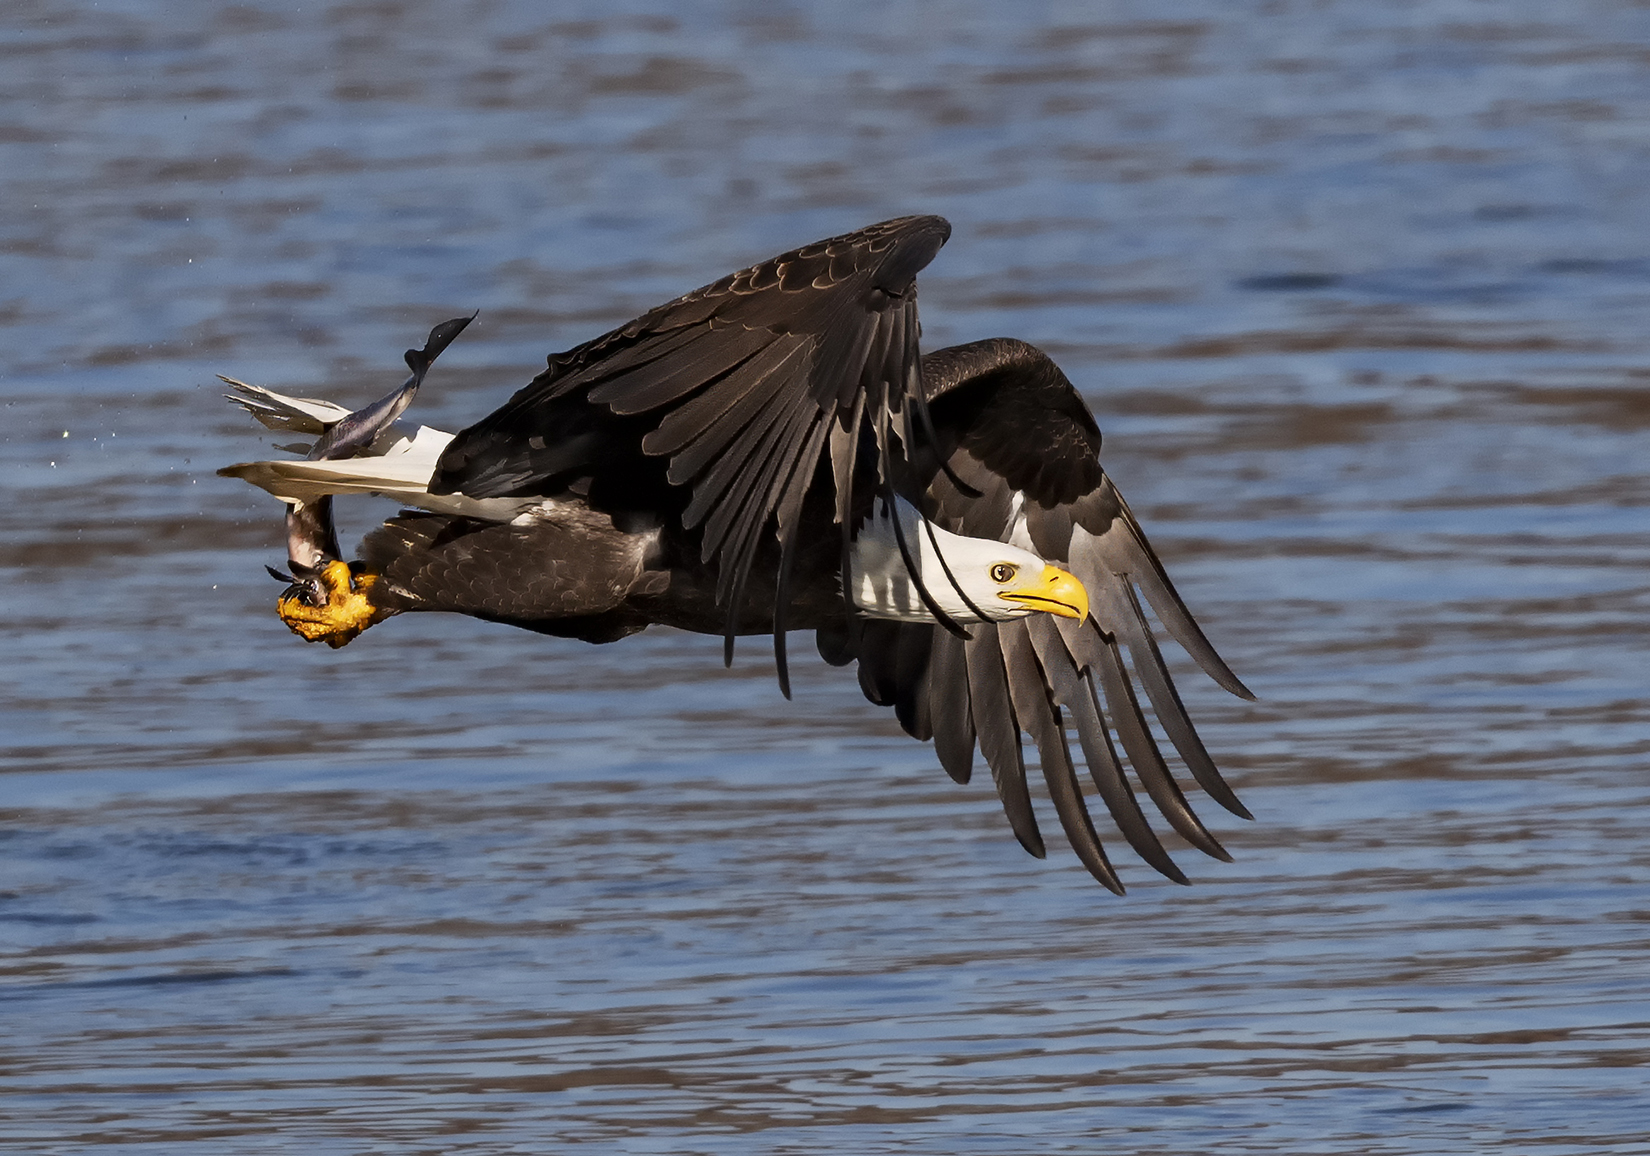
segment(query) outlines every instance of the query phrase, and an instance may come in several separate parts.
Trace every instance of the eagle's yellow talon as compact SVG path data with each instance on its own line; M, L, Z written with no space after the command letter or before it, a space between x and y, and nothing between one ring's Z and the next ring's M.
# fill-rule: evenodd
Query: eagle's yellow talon
M325 598L323 605L311 605L306 597L316 591L316 586L300 584L292 587L279 599L277 606L279 616L293 632L310 642L321 641L333 648L342 647L366 629L388 615L372 605L367 595L379 576L370 572L355 572L345 561L333 560L322 566L317 578L319 591Z

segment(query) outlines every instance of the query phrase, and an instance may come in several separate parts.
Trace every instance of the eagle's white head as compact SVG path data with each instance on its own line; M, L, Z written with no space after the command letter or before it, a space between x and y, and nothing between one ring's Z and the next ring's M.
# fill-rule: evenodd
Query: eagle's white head
M941 610L961 624L1013 620L1040 611L1081 620L1088 616L1087 592L1076 576L1024 549L1003 542L954 534L922 521L916 509L902 500L897 502L901 530L925 588ZM912 622L935 622L907 570L887 507L879 502L874 516L862 524L850 552L850 596L855 606L870 617Z

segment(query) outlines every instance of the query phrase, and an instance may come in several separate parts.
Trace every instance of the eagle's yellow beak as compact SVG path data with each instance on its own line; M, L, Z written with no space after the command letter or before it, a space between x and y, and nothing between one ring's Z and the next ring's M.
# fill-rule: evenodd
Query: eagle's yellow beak
M1073 574L1053 565L1046 565L1040 576L1036 581L1014 590L1000 592L999 597L1021 603L1033 609L1081 621L1087 618L1089 610L1089 599L1085 588Z

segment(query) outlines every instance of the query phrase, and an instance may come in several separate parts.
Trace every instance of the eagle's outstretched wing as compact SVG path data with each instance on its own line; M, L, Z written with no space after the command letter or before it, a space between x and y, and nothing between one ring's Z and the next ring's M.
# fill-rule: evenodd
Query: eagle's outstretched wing
M923 421L915 279L950 235L950 225L938 216L917 216L888 221L783 254L696 290L582 346L549 358L548 368L491 416L459 433L440 459L430 490L477 498L541 492L569 467L568 402L604 407L614 415L645 417L640 451L668 459L668 481L691 494L680 515L684 529L701 529L701 559L718 563L717 601L728 609L724 643L730 657L745 582L764 533L776 533L781 551L775 605L775 642L782 686L788 688L783 647L787 589L805 497L827 455L845 546L862 426L872 432L882 485L890 485L895 441L910 442Z
M1044 848L1027 787L1021 735L1031 737L1065 835L1092 874L1111 890L1122 891L1084 803L1067 736L1069 720L1098 793L1127 841L1147 862L1172 880L1186 882L1146 820L1124 773L1125 759L1161 813L1188 842L1219 859L1228 856L1191 810L1153 738L1138 688L1199 786L1224 807L1245 818L1250 816L1217 771L1175 689L1139 598L1142 593L1166 629L1219 684L1243 698L1253 697L1217 654L1174 589L1124 500L1099 465L1100 431L1079 395L1046 354L1023 342L995 339L938 351L922 361L938 453L946 464L913 462L932 522L956 533L1008 541L1069 567L1088 589L1092 614L1081 622L1040 614L1012 622L971 626L967 641L927 625L870 621L857 634L823 635L820 650L829 661L859 660L861 685L872 702L894 706L902 726L916 738L933 738L941 763L956 781L968 781L976 745L986 761L1015 834L1026 849L1041 858Z

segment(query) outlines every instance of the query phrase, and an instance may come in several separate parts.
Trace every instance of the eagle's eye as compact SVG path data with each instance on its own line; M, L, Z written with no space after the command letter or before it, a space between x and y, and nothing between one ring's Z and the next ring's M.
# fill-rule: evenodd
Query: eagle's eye
M992 566L988 572L993 582L1004 583L1011 581L1017 572L1017 567L1011 564L1001 562Z

